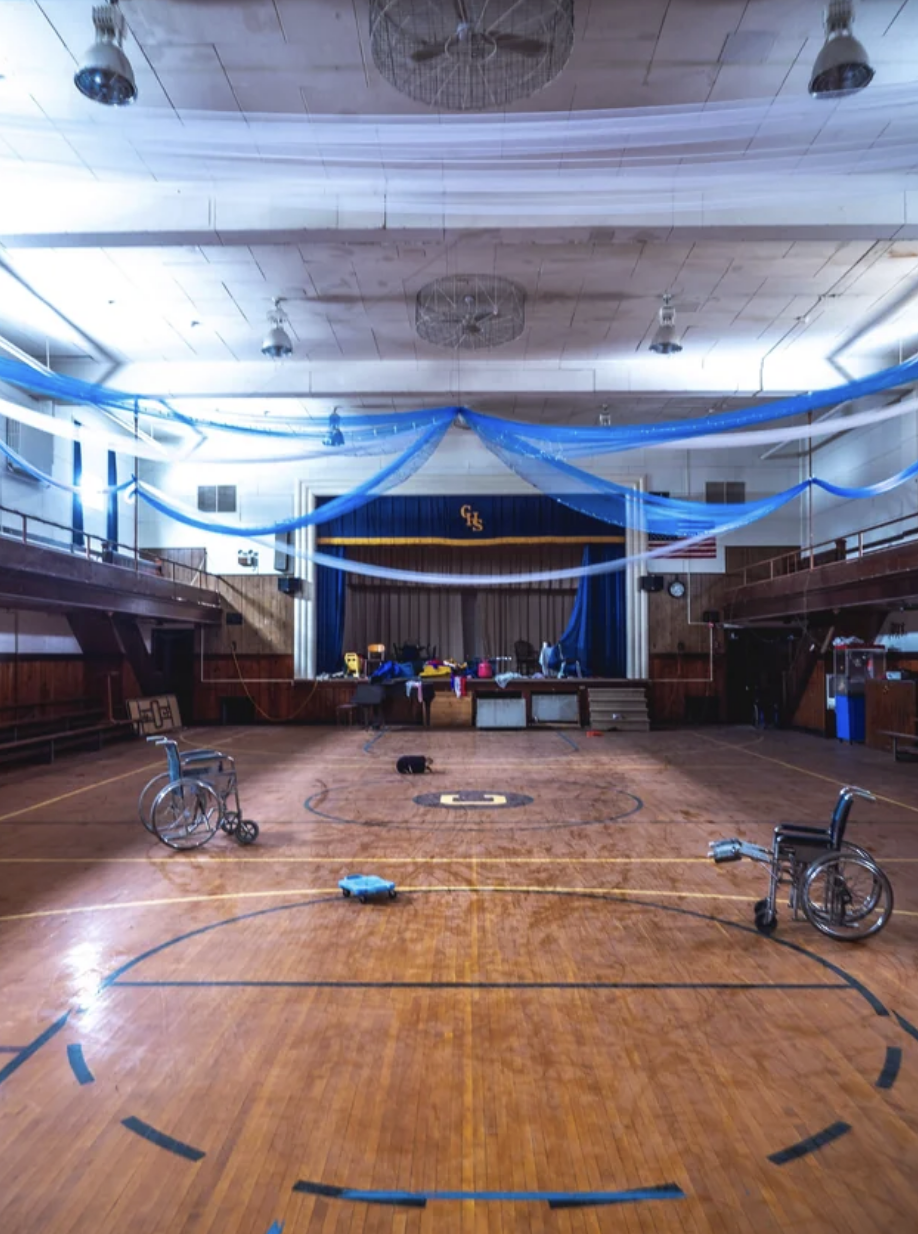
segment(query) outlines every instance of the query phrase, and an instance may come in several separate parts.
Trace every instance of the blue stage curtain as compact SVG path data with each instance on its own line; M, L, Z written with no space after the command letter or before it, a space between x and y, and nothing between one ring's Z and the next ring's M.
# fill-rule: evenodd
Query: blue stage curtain
M118 493L114 491L110 491L107 496L107 507L106 536L112 550L116 548L119 537L119 526ZM109 450L108 455L108 484L111 490L118 485L117 474L117 457L114 451Z
M347 575L342 571L319 566L316 570L317 673L334 673L343 667L343 643L346 597ZM330 546L326 551L329 556L343 558L345 554L344 546Z
M83 549L85 542L83 533L84 525L82 494L79 487L82 483L82 453L80 441L74 441L72 453L72 483L75 487L72 496L72 544L74 548Z
M606 574L581 577L570 621L559 641L564 660L579 661L583 675L611 678L624 678L626 674L627 643L625 589L625 572L620 570ZM581 565L586 566L615 560L625 555L622 545L586 544Z

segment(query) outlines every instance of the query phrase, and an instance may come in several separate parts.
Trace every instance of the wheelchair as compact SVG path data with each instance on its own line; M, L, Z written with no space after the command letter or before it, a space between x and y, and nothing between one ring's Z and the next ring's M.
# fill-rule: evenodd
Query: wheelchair
M767 936L777 928L777 898L780 885L789 885L789 906L796 921L802 915L813 927L834 940L859 941L881 932L893 912L893 891L887 876L868 851L843 839L854 799L875 800L873 793L848 785L840 791L828 829L785 823L775 827L771 849L735 838L716 840L709 845L709 854L717 865L746 858L769 866L768 895L756 903L754 913L755 927Z
M235 762L232 756L210 749L195 749L182 752L174 739L158 735L149 737L147 741L164 747L168 769L152 778L141 792L138 804L139 815L144 827L169 847L182 850L200 847L208 842L218 830L222 830L243 845L249 845L258 838L259 824L243 818L239 796Z

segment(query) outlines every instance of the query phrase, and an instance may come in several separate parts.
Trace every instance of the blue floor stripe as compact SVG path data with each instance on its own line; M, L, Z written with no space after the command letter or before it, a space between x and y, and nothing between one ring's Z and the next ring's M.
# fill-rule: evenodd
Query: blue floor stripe
M0 1071L0 1084L6 1081L20 1067L65 1026L69 1018L69 1011L56 1021L47 1029L16 1055Z
M892 1013L900 1026L904 1031L917 1040L918 1040L918 1029L898 1013L894 1012Z
M271 1226L267 1232L267 1234L283 1234L284 1223L276 1220Z
M902 1051L900 1047L887 1046L886 1057L883 1068L876 1082L876 1087L883 1089L890 1089L898 1077L902 1059Z
M768 1160L777 1165L782 1165L798 1159L811 1153L840 1138L851 1130L851 1125L840 1121L830 1125L814 1135L769 1156Z
M295 1192L364 1203L423 1208L430 1202L545 1202L552 1208L565 1208L607 1206L656 1200L676 1200L686 1198L684 1193L675 1183L616 1192L496 1191L447 1191L415 1192L364 1190L338 1187L301 1180L292 1188Z
M191 1161L198 1161L205 1157L205 1153L154 1128L141 1120L134 1117L130 1117L122 1120L122 1125L155 1145Z
M67 1048L68 1059L74 1074L80 1085L86 1085L94 1082L94 1077L85 1061L81 1044L70 1044Z

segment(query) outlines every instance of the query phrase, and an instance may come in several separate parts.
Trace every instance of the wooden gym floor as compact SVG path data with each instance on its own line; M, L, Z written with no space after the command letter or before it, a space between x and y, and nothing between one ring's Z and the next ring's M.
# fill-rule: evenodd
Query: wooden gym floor
M262 824L260 843L245 850L221 833L196 854L171 853L136 821L137 793L164 761L142 742L0 776L0 1230L6 1234L228 1234L434 1231L683 1234L909 1234L918 1227L918 769L878 753L796 734L717 729L588 738L584 733L264 728L187 732L187 745L217 743L237 755L244 812ZM885 933L859 946L834 943L785 913L772 940L750 930L752 902L764 893L764 869L747 862L716 868L705 858L708 840L734 834L766 842L776 819L826 823L840 784L870 787L882 800L854 806L852 836L884 864L894 884L897 910ZM348 872L380 873L398 881L399 899L363 906L338 894L337 880ZM433 754L435 775L397 777L394 759L406 751Z

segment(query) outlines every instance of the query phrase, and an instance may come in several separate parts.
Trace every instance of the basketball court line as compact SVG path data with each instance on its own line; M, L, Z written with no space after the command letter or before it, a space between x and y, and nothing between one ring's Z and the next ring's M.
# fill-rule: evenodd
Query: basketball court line
M778 758L762 754L745 747L741 747L745 753L757 758L837 786L839 782L838 778L822 774ZM874 792L875 800L897 806L907 810L912 813L918 814L918 807L900 801ZM727 748L734 748L730 743L693 731L692 736L719 746Z
M224 856L224 855L189 854L180 858L175 856L123 857L112 858L95 856L75 857L0 857L0 865L41 864L89 864L94 865L117 864L168 865L179 862L183 865L196 865L205 868L211 864L328 864L355 865L359 863L382 865L443 865L473 861L479 864L512 865L634 865L687 864L714 865L711 857L561 857L539 856L497 857L470 857L464 854L420 857L396 857L368 855L346 856L335 855L308 857L269 855ZM918 857L883 857L884 864L918 864Z
M448 893L529 893L616 897L630 896L663 898L713 900L747 903L756 902L757 896L676 890L546 885L437 885L403 886L404 894L431 892ZM0 922L42 919L78 914L183 904L308 895L339 895L340 889L336 886L329 888L308 888L278 889L152 899L67 907L0 916ZM918 917L918 912L896 909L898 916Z
M159 761L155 763L145 764L132 770L81 787L68 792L10 812L0 815L0 822L15 818L22 815L94 790L155 768L162 770L162 763Z

